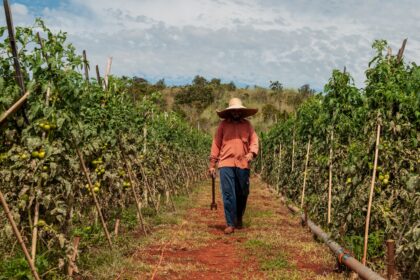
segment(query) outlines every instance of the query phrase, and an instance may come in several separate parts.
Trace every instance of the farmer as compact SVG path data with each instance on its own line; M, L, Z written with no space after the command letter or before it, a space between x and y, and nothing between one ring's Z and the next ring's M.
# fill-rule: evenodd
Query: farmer
M226 235L233 233L235 228L241 229L242 225L242 218L245 211L249 189L250 161L257 156L258 150L258 137L249 121L244 119L257 113L258 109L245 108L239 98L232 98L229 102L229 107L224 110L216 112L220 118L224 119L219 125L212 143L210 158L210 163L209 172L212 176L216 176L216 163L220 171L221 190L223 199L225 217L227 225L224 231Z

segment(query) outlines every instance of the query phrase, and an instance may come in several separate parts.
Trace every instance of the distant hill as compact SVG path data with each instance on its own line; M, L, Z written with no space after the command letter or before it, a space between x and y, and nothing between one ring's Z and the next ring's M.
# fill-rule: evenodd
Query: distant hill
M250 119L257 131L266 131L274 123L281 118L285 118L297 108L305 99L314 94L314 90L309 87L309 85L305 85L298 89L283 88L279 81L271 82L270 88L265 88L257 86L246 88L238 88L232 83L221 83L220 79L213 79L209 81L200 76L196 76L190 85L166 87L163 80L159 81L155 84L148 84L146 80L140 79L133 85L133 91L142 94L159 91L162 95L162 105L167 110L174 111L186 119L193 125L203 130L213 134L220 120L215 111L228 107L228 101L233 97L240 97L246 107L258 108L259 112Z

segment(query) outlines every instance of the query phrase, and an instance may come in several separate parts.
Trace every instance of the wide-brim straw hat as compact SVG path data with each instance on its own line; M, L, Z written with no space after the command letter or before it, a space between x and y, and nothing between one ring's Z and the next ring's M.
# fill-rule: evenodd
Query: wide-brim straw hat
M242 101L238 98L232 98L229 102L229 106L225 109L221 111L217 111L217 115L218 114L220 118L224 118L225 119L230 117L232 111L236 111L239 112L241 117L244 118L249 117L256 114L258 111L258 109L251 108L247 108L243 106Z

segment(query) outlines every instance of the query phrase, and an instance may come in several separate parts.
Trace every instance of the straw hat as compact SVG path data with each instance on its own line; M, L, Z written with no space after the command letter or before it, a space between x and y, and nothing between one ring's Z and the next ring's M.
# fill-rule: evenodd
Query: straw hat
M242 105L242 101L238 98L231 98L229 102L229 106L225 109L221 111L217 111L217 115L218 114L220 118L229 118L232 111L236 111L240 113L241 117L244 118L251 116L257 113L259 109L246 108L246 107Z

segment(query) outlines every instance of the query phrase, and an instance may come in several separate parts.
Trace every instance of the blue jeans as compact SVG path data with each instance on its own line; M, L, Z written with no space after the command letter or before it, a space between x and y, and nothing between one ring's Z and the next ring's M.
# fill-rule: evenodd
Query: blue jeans
M245 211L247 199L249 192L249 181L250 169L242 169L235 167L221 167L220 171L221 191L223 199L224 207L225 218L228 226L234 226L238 221L242 223L242 218Z

